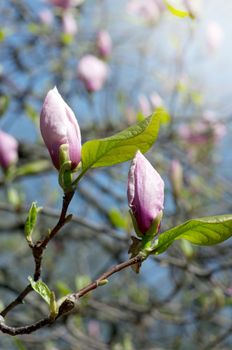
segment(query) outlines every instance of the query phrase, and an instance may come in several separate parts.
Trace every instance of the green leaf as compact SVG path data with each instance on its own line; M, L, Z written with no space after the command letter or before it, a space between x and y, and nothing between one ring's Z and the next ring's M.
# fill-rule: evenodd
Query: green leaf
M170 123L171 119L171 117L168 111L165 107L159 107L155 110L160 113L160 120L161 124L166 124Z
M16 177L21 176L31 175L35 174L51 169L51 161L47 160L38 160L21 166L16 169L15 174Z
M178 9L172 5L171 5L169 1L165 0L164 1L164 2L167 8L173 15L181 18L188 17L192 17L188 11L183 11L185 10Z
M32 121L34 123L37 125L39 120L39 116L37 112L33 106L29 104L26 104L25 109L25 111L27 115Z
M7 196L9 203L13 205L13 206L17 208L18 207L20 206L22 199L19 193L15 188L11 187L10 186L7 190Z
M28 281L29 280L32 287L45 301L50 307L51 299L53 300L52 292L46 284L40 280L35 282L32 278L33 277L28 277Z
M232 214L229 215L224 215L208 217L190 220L161 234L156 242L156 243L152 253L159 254L163 252L176 240L181 239L185 239L189 241L194 244L202 246L207 246L217 244L222 242L226 240L232 236Z
M28 279L29 280L31 285L35 292L37 292L44 300L49 306L51 320L52 319L53 321L56 317L58 313L58 308L55 296L55 293L49 289L49 288L44 282L40 280L35 282L32 277L29 276Z
M25 227L25 232L26 238L28 242L31 242L32 239L31 238L33 230L36 224L37 216L38 212L42 209L41 207L37 207L36 202L33 202L31 206L26 220Z
M102 139L89 141L84 144L82 148L82 166L84 172L91 167L109 166L127 161L133 158L138 148L143 153L149 150L157 138L160 124L160 112L158 111L149 117L138 123L110 137Z
M1 96L0 97L0 117L2 117L7 110L9 105L10 100L8 96L3 95Z
M55 294L52 290L50 296L50 302L49 306L50 314L51 319L53 320L55 319L57 315L59 310L58 311L58 306L56 301Z
M116 209L112 208L108 213L109 218L114 227L121 229L125 229L127 225L127 221L120 211Z
M71 34L63 33L61 35L61 40L62 44L66 45L70 45L73 41L73 36Z

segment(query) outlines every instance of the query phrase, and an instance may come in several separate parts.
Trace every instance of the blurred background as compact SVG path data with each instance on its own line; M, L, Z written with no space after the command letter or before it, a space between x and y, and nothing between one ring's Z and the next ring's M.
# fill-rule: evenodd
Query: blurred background
M14 299L28 282L27 277L33 274L33 259L24 236L24 223L32 200L44 208L40 215L35 235L40 238L56 223L63 195L57 181L57 172L53 167L39 132L39 115L46 93L56 85L60 93L76 114L82 133L82 141L109 136L144 118L161 106L165 111L157 142L147 156L165 181L165 209L161 232L190 218L232 212L232 141L231 137L232 117L232 24L231 19L232 5L231 1L213 0L203 1L197 0L169 1L179 15L187 12L188 16L176 16L172 7L162 0L33 0L3 0L0 4L0 129L18 139L19 144L15 175L6 177L3 170L0 180L0 300L2 308ZM176 242L165 254L147 259L138 276L130 268L113 276L107 286L100 288L81 300L77 313L59 319L54 325L27 336L10 337L2 334L0 339L1 349L42 349L48 350L107 349L119 350L154 349L232 349L232 258L231 254L232 240L215 247L199 248L185 241ZM46 250L43 263L42 278L59 298L83 287L111 266L127 259L132 227L127 205L127 176L130 162L108 168L101 168L90 171L81 182L70 207L74 220L63 229ZM7 324L19 326L32 323L48 314L46 304L32 292L22 304L7 315Z

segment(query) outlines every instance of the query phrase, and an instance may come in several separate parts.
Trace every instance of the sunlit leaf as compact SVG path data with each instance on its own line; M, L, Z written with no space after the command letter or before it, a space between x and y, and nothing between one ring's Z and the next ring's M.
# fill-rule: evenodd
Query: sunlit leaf
M208 217L190 220L161 234L158 239L154 248L154 253L159 254L163 252L176 240L181 239L185 239L189 241L194 244L204 246L208 246L220 243L226 240L232 236L232 214L230 215L224 215Z
M36 124L38 124L39 118L39 116L37 112L32 105L28 104L26 104L25 109L25 111L27 115L32 121L33 122Z
M10 99L9 98L8 96L2 95L4 96L0 96L0 117L4 115L8 108Z
M119 210L115 209L111 209L108 213L109 218L114 227L121 229L125 229L127 225L126 219L125 218Z
M15 207L16 207L20 206L22 198L21 197L19 193L15 188L11 187L10 186L7 190L7 197L10 204L11 204Z
M153 115L113 136L102 139L89 141L84 144L82 148L82 163L83 171L91 167L109 166L123 162L132 159L138 149L143 153L149 150L155 141L157 137L159 129L161 113L157 111Z
M192 15L187 11L180 9L177 8L170 3L170 1L166 0L164 0L164 2L167 8L173 15L181 18L188 17L192 17Z
M46 303L50 306L51 298L52 293L48 286L43 282L40 280L35 282L32 278L33 277L28 277L28 278L33 289L44 299Z
M48 160L40 160L32 162L31 162L21 166L16 169L15 174L16 178L18 176L23 176L35 174L51 169L51 162Z
M25 232L26 238L28 242L31 242L31 238L34 228L36 224L37 216L38 213L41 209L41 207L37 207L36 202L33 202L30 208L26 221L24 231L25 229Z

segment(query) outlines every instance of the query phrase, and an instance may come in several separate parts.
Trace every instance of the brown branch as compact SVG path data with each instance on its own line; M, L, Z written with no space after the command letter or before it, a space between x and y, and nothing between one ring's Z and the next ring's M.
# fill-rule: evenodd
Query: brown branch
M32 291L32 289L31 285L27 285L25 289L19 294L17 298L6 307L0 314L3 317L5 317L8 312L18 305L23 303L24 298Z
M63 202L61 211L60 216L57 223L47 236L41 241L39 241L33 245L32 243L30 246L34 259L35 266L33 278L34 278L34 281L38 281L41 275L41 267L42 263L43 253L48 243L71 218L70 215L66 217L67 211L74 194L74 192L65 193L63 198ZM22 303L25 297L33 290L30 284L25 287L25 288L14 301L9 304L0 314L3 317L5 317L7 313L18 305ZM22 333L16 333L19 334L24 334Z
M101 285L101 282L105 280L112 275L130 266L137 264L141 264L146 258L144 255L140 254L138 254L138 255L120 264L116 265L104 273L95 281L90 284L86 287L80 290L78 293L74 294L75 298L77 299L82 297L91 291L95 289L100 285Z
M114 266L110 269L101 275L98 279L76 293L67 296L63 303L60 306L58 315L56 319L60 317L64 314L71 311L75 308L75 302L80 298L102 285L102 282L114 274L130 266L137 264L141 264L146 258L144 255L140 254L120 264ZM29 334L47 325L51 324L56 320L52 320L49 316L33 324L25 326L19 327L13 327L7 326L4 322L0 322L0 329L2 332L13 336L21 334ZM19 300L17 303L16 301L19 297L14 301L15 305L8 310L7 312L19 303ZM21 303L25 296L23 295L21 299Z

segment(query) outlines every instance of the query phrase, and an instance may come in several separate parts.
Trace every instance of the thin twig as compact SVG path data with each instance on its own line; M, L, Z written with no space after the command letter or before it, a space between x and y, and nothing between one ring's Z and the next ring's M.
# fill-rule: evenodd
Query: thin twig
M70 192L65 194L63 198L63 202L61 211L60 216L57 223L47 236L43 240L31 245L30 246L34 258L35 268L33 278L34 276L34 281L38 281L41 275L41 269L43 254L43 252L49 242L70 219L70 216L66 216L69 205L73 197L74 192ZM25 287L25 288L14 301L9 304L0 314L4 318L8 312L23 302L24 298L33 290L30 284ZM24 334L22 333L16 333L19 334Z
M101 285L101 282L105 280L114 274L126 268L135 264L140 264L147 258L140 254L120 264L114 266L110 269L101 275L98 279L79 291L79 292L73 294L67 297L64 302L60 306L58 315L56 319L60 317L64 314L70 311L75 308L75 303L70 300L74 299L77 300L87 294L91 291L97 288ZM0 330L4 333L6 333L13 336L21 334L29 334L47 325L51 324L55 321L49 316L33 324L25 326L19 327L12 327L8 326L3 322L0 323ZM18 304L15 299L15 306Z

